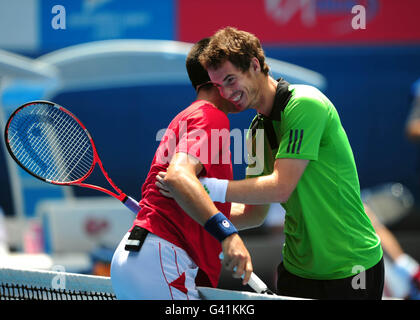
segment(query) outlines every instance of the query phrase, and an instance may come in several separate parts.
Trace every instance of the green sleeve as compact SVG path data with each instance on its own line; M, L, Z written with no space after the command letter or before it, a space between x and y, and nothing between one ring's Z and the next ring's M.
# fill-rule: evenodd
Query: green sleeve
M328 106L321 99L304 96L305 97L299 97L290 102L285 108L280 127L281 133L281 139L278 151L276 155L276 159L283 158L292 158L312 160L317 160L320 145L322 141L322 137L326 126L329 112Z

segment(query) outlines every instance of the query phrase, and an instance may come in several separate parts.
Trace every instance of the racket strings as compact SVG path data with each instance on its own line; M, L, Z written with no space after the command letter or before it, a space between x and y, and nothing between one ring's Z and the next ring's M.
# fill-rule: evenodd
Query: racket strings
M11 126L13 129L13 123L16 127L20 124L20 134L16 136L17 132L10 138L13 144L15 136L18 141L15 143L19 143L19 148L15 148L15 155L23 164L27 165L28 169L39 174L39 170L45 170L47 166L45 162L45 152L47 149L40 150L40 144L43 140L38 138L40 137L35 137L35 135L31 135L28 133L36 131L34 129L41 130L40 125L42 123L36 123L33 121L28 121L30 115L33 115L33 111L32 109L25 121L24 114L18 114L17 120L12 123ZM43 109L37 109L36 116L38 117L43 115ZM24 137L22 132L26 132L28 134ZM34 153L34 150L38 150L38 154ZM29 145L33 146L30 148L27 146ZM38 132L38 136L40 136L40 132ZM37 161L33 161L35 157Z
M48 157L48 150L50 149L55 150L58 146L59 140L55 138L55 142L51 143L51 135L46 128L43 133L46 138L50 142L50 148L45 148L41 150L38 154L39 159L43 161L42 163L33 161L29 163L28 169L39 175L41 174L40 170L45 169L45 167L51 167L51 163L57 158L55 157ZM29 136L28 134L29 142L33 147L33 150L38 150L40 147L40 143L42 143L42 139L38 139L38 143L34 143L35 138L33 135ZM57 136L61 136L65 123L60 124L55 130ZM46 116L53 120L53 123L57 123L57 116L54 116L53 112L48 112L47 110ZM22 162L30 160L34 155L32 152L30 153L25 153L25 157L22 158ZM42 123L32 124L31 128L27 129L27 132L31 132L34 126L41 127ZM37 110L36 116L43 116L43 110ZM22 145L21 152L26 152L24 151L28 148ZM20 156L20 155L17 151L17 155ZM31 115L33 112L31 110ZM37 166L37 168L33 167Z
M89 172L94 160L93 149L90 139L86 131L76 120L66 113L52 105L46 104L35 104L26 107L20 112L16 114L9 126L9 144L15 156L26 168L42 178L58 182L68 182L77 180L83 177Z
M52 130L48 130L48 126L43 130L44 142L43 139L38 139L38 143L34 144L34 136L30 141L34 147L35 150L42 150L38 155L40 159L46 161L44 166L38 166L38 169L33 172L39 175L44 167L55 168L50 174L52 176L56 176L54 180L67 181L61 176L67 171L64 169L72 168L68 162L72 154L79 155L74 148L69 148L63 152L63 148L60 147L63 143L62 139L63 135L63 129L73 129L73 130L68 132L68 140L72 140L76 143L80 143L80 131L75 133L79 136L75 136L74 130L66 119L60 123L58 116L47 112L46 115L52 119L56 129ZM40 144L45 143L45 138L49 144L50 142L50 148L40 149ZM71 146L67 140L66 142L67 146ZM31 132L31 128L29 128L27 132ZM51 157L51 150L58 152L53 152ZM28 168L33 170L33 166ZM42 114L42 112L38 112L38 114ZM88 166L86 170L90 170ZM54 162L54 167L51 166ZM80 163L80 158L78 162Z
M20 144L20 148L15 150L15 154L19 160L20 159L23 164L29 164L27 168L35 173L39 174L39 170L45 169L46 166L48 166L48 162L54 161L54 158L45 158L48 151L47 147L41 150L40 143L45 142L40 139L35 138L35 136L28 134L26 138L32 147L31 152L28 152L28 146L23 143ZM43 123L35 123L29 122L27 126L19 129L28 132L33 132L35 126L39 128ZM45 115L54 122L54 120L58 118L51 113L47 112ZM44 116L43 109L38 109L36 115L37 116ZM60 135L63 125L57 127L55 131L56 131L57 135ZM57 147L57 142L50 143L50 148L53 149ZM31 161L36 155L41 161ZM44 139L46 134L48 138L48 131L44 129ZM34 150L38 150L38 155L33 152ZM15 121L14 124L20 124L19 122ZM33 114L34 109L29 113ZM33 140L37 140L36 144ZM29 129L27 127L30 125ZM15 134L13 138L17 135ZM33 168L36 166L38 168Z
M84 141L82 136L79 132L79 136L74 138L78 140L72 145L73 148L64 154L64 156L58 164L58 167L61 167L61 170L57 173L60 181L68 181L70 177L70 180L74 180L71 177L73 177L72 173L74 172L74 176L78 177L82 176L88 172L91 166L92 161L86 163L85 155L89 150L90 142ZM66 165L69 160L71 165ZM77 155L77 157L72 156L73 153ZM66 175L63 177L64 173Z
M73 140L73 144L69 144L71 141L65 141L66 145L70 147L66 150L59 150L59 152L56 152L54 158L57 162L56 165L58 169L62 168L55 175L59 177L58 180L65 181L69 174L64 178L62 176L65 172L70 167L70 172L75 169L73 165L68 167L67 161L71 162L73 159L72 155L74 154L79 156L78 149L83 148L89 144L86 140L82 146L81 143L83 143L83 132L79 131L74 133L74 128L70 127L68 121L64 120L59 127L56 134L60 137L62 134L63 129L67 128L73 130L72 132L68 133L67 140ZM86 172L89 170L91 162L82 167L78 167L85 170L80 170L77 172ZM61 144L62 142L58 140L51 146L53 150L58 150L58 144ZM49 136L53 135L54 133L46 131L45 133ZM79 158L78 163L83 159ZM85 152L89 149L85 148ZM50 163L52 160L50 158ZM73 148L76 147L76 149Z
M54 154L53 158L55 162L56 169L54 173L56 177L55 180L62 181L72 181L82 177L89 171L94 157L85 157L86 153L91 149L90 141L87 139L85 131L76 123L76 127L71 122L72 118L68 117L68 119L57 119L61 122L58 133L55 133L54 130L47 131L46 134L51 137L57 136L59 137L56 142L52 147ZM68 130L67 132L63 130Z
M58 148L59 140L57 139L52 143L50 142L53 137L52 133L46 129L42 133L47 137L43 137L45 138L49 141L50 145L49 149L45 148L39 153L40 158L47 160L46 164L47 164L55 159L53 158L46 158L47 151L50 149L52 150L56 150ZM62 132L65 127L65 123L63 122L60 126L59 124L55 130L54 130L56 135L58 136L62 135ZM47 111L46 116L51 118L53 120L53 124L58 122L57 116L54 116L53 112L49 113ZM34 149L38 148L39 143L41 143L43 139L39 139L37 144L34 145ZM43 124L38 124L39 127Z

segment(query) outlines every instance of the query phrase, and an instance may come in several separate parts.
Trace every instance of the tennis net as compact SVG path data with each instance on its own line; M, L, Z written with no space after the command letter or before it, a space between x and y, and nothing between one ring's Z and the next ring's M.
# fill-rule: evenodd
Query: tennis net
M112 288L110 278L95 276L53 271L35 270L4 268L0 267L0 300L115 300L116 298Z
M0 300L116 300L109 277L104 277L63 272L27 269L17 269L6 267L0 267ZM287 297L274 295L260 294L250 292L226 290L214 288L198 287L201 298L205 300L300 300L300 298Z

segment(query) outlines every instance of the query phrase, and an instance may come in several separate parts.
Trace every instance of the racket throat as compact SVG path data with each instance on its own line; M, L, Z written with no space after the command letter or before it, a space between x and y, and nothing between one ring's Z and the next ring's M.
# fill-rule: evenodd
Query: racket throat
M124 195L124 197L121 201L122 203L134 213L137 214L140 210L141 208L137 200L134 199L126 195Z

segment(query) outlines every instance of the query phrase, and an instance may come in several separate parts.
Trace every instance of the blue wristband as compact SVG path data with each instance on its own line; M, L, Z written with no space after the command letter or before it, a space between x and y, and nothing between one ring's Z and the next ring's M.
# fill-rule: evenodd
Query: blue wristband
M204 226L205 230L215 237L218 241L222 242L225 238L231 235L231 234L238 233L237 229L234 226L223 214L220 212L210 218L205 224Z

